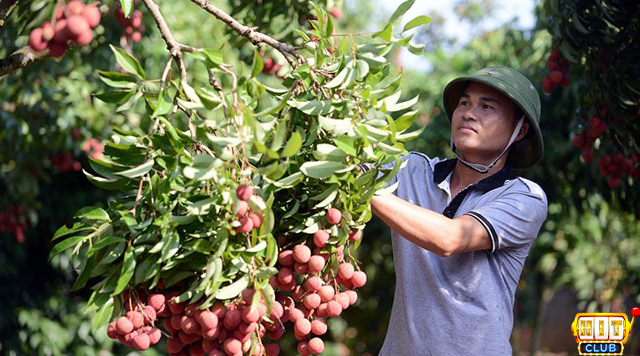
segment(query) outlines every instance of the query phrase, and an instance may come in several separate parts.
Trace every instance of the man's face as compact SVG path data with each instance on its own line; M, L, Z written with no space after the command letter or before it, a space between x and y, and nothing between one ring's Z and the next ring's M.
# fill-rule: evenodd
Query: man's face
M509 98L496 90L483 84L473 82L468 85L460 99L452 115L451 135L455 145L461 153L463 158L472 162L487 164L491 162L504 150L517 123L515 116L516 106ZM524 127L517 139L524 137L528 127Z

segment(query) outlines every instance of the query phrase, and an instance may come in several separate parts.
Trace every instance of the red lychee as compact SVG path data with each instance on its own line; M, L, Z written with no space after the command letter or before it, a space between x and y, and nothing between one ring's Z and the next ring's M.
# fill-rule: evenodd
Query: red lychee
M328 223L332 225L335 225L339 223L342 217L341 213L338 209L334 208L330 208L327 212L326 218Z

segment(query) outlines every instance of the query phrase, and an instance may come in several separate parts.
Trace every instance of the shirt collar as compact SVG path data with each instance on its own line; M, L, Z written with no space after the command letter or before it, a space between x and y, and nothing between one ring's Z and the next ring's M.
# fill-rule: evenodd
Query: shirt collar
M508 180L512 180L516 178L508 164L504 164L506 165L498 172L483 179L474 185L477 188L484 191L489 191L505 184ZM457 160L454 158L441 161L435 164L434 169L434 183L439 184L447 178L451 174L455 167Z

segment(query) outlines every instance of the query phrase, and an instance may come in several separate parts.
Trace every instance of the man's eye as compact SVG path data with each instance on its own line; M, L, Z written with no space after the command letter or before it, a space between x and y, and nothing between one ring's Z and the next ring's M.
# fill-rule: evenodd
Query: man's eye
M465 106L469 104L468 103L467 101L461 101L460 104L461 106Z
M493 109L493 107L489 105L484 105L484 108L487 109Z

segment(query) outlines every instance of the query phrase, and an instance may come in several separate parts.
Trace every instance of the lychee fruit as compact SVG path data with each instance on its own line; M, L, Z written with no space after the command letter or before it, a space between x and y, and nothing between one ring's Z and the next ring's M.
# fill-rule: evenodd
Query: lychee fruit
M296 262L301 263L303 264L308 262L310 257L311 257L311 250L307 246L303 244L299 244L294 247L293 252L293 258Z
M329 233L325 230L318 230L314 235L313 240L315 245L319 248L323 248L325 247L327 242L330 238L330 237Z
M239 200L245 201L249 199L253 194L254 192L253 187L244 184L239 186L236 190L236 194Z
M329 224L334 225L338 224L342 218L342 214L341 213L338 209L334 208L330 208L327 212L326 219Z
M28 44L29 46L33 51L40 52L46 49L48 44L48 42L43 39L43 29L39 27L33 30L30 35Z

